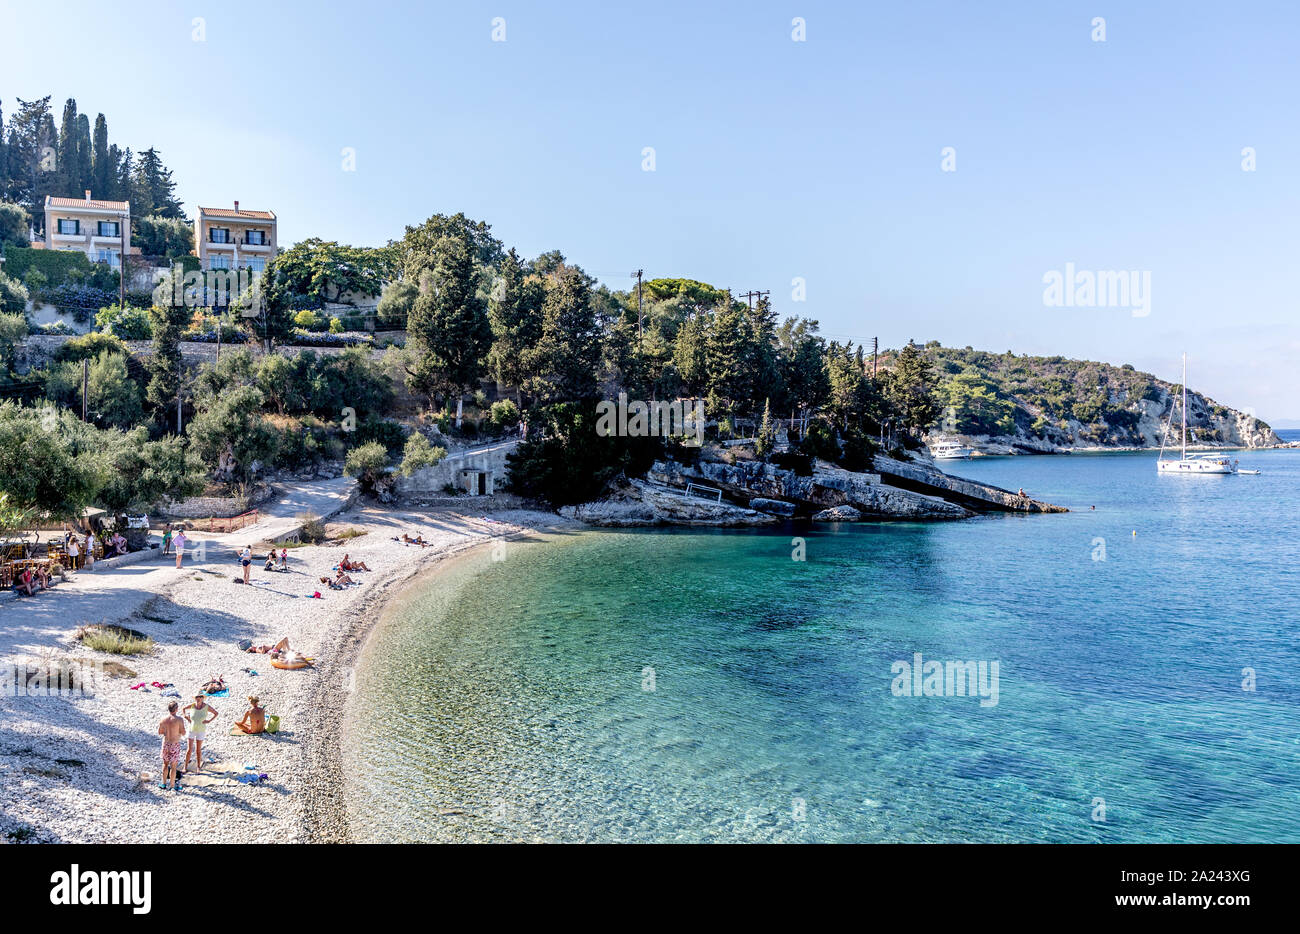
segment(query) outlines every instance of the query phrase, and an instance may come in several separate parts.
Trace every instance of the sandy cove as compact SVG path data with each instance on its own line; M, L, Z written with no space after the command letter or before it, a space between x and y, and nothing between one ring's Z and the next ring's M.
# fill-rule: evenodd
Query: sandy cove
M251 588L232 582L241 573L236 550L261 538L261 534L197 535L207 543L207 562L175 571L173 559L149 558L133 565L77 574L49 592L0 606L0 657L5 664L61 658L121 662L138 673L131 678L98 674L90 697L0 697L0 842L16 837L37 842L171 843L192 842L257 843L347 839L338 787L337 735L351 662L385 601L439 561L490 541L566 524L554 514L523 510L498 511L488 516L460 504L420 511L357 506L329 520L331 529L350 526L368 533L339 544L291 549L288 573L265 572L254 562ZM181 792L161 791L158 725L170 698L149 682L173 683L183 706L211 675L223 674L231 694L211 700L220 716L208 729L203 785L183 779ZM85 649L72 635L80 623L114 622L151 636L158 645L149 657L114 656ZM273 643L284 635L295 649L318 659L316 668L287 672L271 668L269 656L241 652L236 642ZM230 725L244 713L250 693L283 723L278 735L229 737ZM351 575L360 585L334 592L318 583L345 553L373 569ZM239 784L221 776L241 772L247 762L270 777L260 785ZM393 536L420 533L431 545L423 548L393 541Z

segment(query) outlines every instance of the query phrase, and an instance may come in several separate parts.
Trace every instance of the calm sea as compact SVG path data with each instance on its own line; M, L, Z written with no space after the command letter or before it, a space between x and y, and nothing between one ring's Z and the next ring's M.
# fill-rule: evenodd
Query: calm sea
M976 459L950 470L1071 507L1069 515L993 517L960 522L793 526L776 531L604 531L561 535L477 553L406 596L383 618L360 666L343 742L352 830L362 840L1300 842L1300 450L1237 454L1259 476L1159 477L1151 454ZM998 662L997 704L969 696L896 696L891 665L923 660Z

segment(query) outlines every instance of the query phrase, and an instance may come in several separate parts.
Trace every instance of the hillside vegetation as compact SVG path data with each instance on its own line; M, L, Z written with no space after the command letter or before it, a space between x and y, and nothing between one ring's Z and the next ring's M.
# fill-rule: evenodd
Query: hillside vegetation
M1179 417L1176 404L1182 388L1126 364L1118 366L1092 361L948 348L932 341L923 348L938 377L938 395L944 408L931 433L983 437L1014 447L1046 450L1065 447L1114 446L1144 447L1158 445L1168 417ZM1280 442L1266 423L1220 404L1189 388L1188 409L1189 443L1256 447Z

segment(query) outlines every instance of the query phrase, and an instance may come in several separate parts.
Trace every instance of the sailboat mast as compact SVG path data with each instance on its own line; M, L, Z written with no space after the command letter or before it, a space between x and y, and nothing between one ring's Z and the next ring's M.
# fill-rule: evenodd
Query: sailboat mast
M1184 351L1183 358L1182 397L1182 448L1181 459L1186 460L1187 404L1187 357Z

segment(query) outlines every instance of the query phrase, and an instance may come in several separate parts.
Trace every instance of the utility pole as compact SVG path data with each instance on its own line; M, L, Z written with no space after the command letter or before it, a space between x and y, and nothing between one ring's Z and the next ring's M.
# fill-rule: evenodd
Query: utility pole
M873 337L872 366L872 376L873 382L876 378L878 347L878 337Z
M752 290L746 293L741 293L742 297L747 298L750 309L752 310L755 298L761 298L770 294L770 291L754 291Z
M637 269L631 275L637 279L638 336L638 342L642 343L642 285L643 269Z
M177 435L180 436L182 431L182 393L180 383L181 381L178 377L177 415Z
M89 364L88 359L83 359L82 403L82 420L86 422L88 413L88 368Z
M119 214L120 255L119 270L119 310L124 311L125 307L125 293L127 257L126 242L127 214Z

